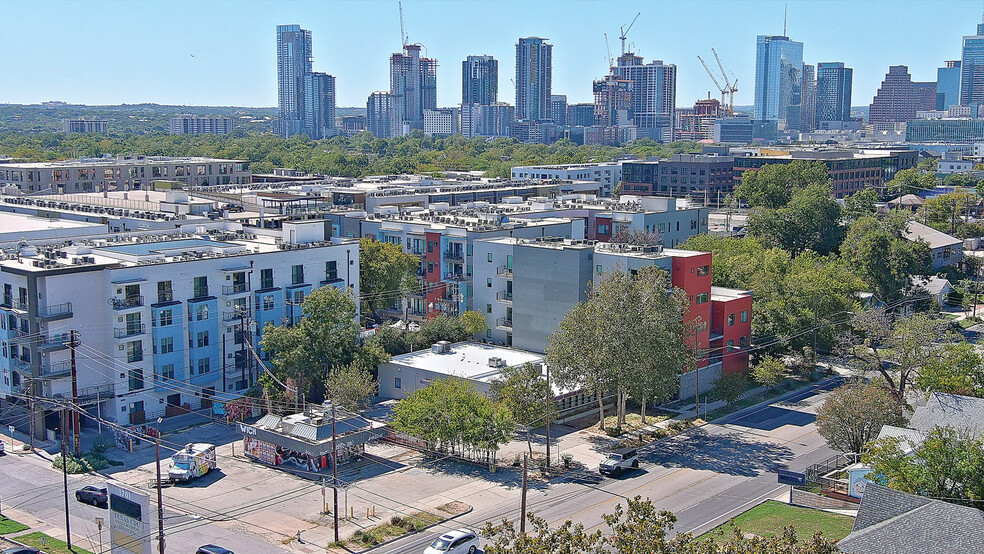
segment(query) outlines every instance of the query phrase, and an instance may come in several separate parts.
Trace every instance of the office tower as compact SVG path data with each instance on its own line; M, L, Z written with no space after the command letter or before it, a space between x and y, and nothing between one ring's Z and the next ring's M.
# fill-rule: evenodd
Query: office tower
M569 126L589 127L594 124L594 103L579 103L568 105L568 122Z
M907 66L900 65L890 67L869 108L869 123L895 123L908 121L914 119L917 111L935 110L936 104L936 83L928 82L912 82Z
M625 53L618 58L617 64L612 70L612 74L620 78L631 82L633 121L638 129L638 136L660 141L668 142L672 141L673 119L675 108L677 68L675 64L665 64L659 59L645 65L643 57L630 53Z
M335 113L335 78L329 74L314 72L305 76L305 132L313 139L328 138L336 134Z
M632 125L632 82L628 80L609 75L602 80L593 81L594 105L594 125L603 127Z
M367 101L366 126L368 131L379 138L391 138L403 134L403 127L401 117L401 99L395 95L387 92L372 92ZM422 127L422 113L421 115L421 129Z
M490 105L497 102L498 80L498 62L492 56L483 55L481 56L469 56L462 63L462 104Z
M977 24L977 32L975 36L963 36L960 88L960 105L968 105L972 103L984 104L984 23Z
M817 67L817 92L816 125L820 128L820 122L827 121L838 121L845 122L851 120L851 105L853 74L853 69L845 67L843 62L820 62Z
M302 29L296 25L278 25L276 29L277 35L278 102L279 114L279 132L284 138L303 132L304 120L304 77L312 72L312 41L310 31Z
M551 95L550 99L551 105L551 113L553 121L559 126L568 126L567 109L567 95Z
M960 104L961 61L962 60L955 60L953 61L946 61L944 67L938 69L937 92L937 110L948 110L951 106Z
M815 70L813 65L804 64L803 69L801 91L801 102L800 123L797 129L803 132L808 132L816 129L817 100L818 90L818 83Z
M408 129L423 129L423 109L436 109L437 71L438 63L435 59L421 58L421 44L405 44L402 53L394 53L390 60L390 93L397 98L400 109L399 121Z
M803 43L792 41L787 37L758 35L757 39L754 102L754 120L775 122L780 129L794 128L800 123L800 109L803 62Z
M537 37L519 38L516 47L516 77L515 81L516 91L516 118L522 120L545 121L551 120L552 47L545 39Z

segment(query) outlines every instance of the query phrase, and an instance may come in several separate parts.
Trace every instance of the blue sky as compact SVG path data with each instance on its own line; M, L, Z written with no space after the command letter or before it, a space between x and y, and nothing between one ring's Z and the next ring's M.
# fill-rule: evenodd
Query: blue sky
M169 104L271 106L276 104L275 25L296 23L313 32L314 70L331 73L337 78L338 106L363 106L370 91L388 89L388 56L400 48L399 14L396 0L247 1L215 0L184 1L88 0L84 1L0 0L0 66L6 82L0 85L0 103L34 103L53 99L85 104L154 103ZM513 103L514 49L518 36L546 36L554 46L553 93L567 94L570 102L590 102L592 80L604 76L607 66L604 35L607 31L613 55L619 55L619 27L642 13L628 37L638 54L678 65L677 106L688 106L715 88L695 57L699 54L713 64L712 46L740 82L735 104L752 104L756 34L782 34L783 1L689 1L404 0L404 12L410 41L422 43L439 62L438 103L445 106L460 102L460 63L468 54L491 54L499 60L500 100ZM960 59L961 36L974 33L984 5L981 1L920 1L910 0L808 1L788 1L787 36L804 43L804 62L841 61L854 68L854 105L868 105L889 65L908 64L915 80L934 80L943 60Z

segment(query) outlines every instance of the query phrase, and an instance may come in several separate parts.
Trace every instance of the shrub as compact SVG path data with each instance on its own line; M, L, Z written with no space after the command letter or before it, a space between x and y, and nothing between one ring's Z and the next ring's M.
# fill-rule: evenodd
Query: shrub
M401 517L399 516L392 516L390 521L391 525L398 526L403 526L403 521Z
M605 430L607 435L611 437L618 437L622 435L623 431L621 427L607 427Z
M573 460L573 455L569 453L563 453L561 456L562 463L565 468L570 468L572 464Z

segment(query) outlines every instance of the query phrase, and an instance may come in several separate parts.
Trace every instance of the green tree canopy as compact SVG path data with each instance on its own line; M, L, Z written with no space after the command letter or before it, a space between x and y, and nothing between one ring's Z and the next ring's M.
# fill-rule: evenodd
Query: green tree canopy
M899 425L905 422L903 415L903 407L888 390L883 387L870 384L853 383L837 388L817 410L816 423L818 431L832 448L847 453L860 453L864 451L868 443L875 439L884 425Z
M360 288L364 309L368 315L375 316L382 308L400 302L408 292L419 286L416 275L421 263L419 258L403 252L399 244L377 241L367 236L360 240Z
M931 189L936 186L936 178L933 173L927 172L914 168L908 168L896 172L893 178L887 185L890 192L895 195L916 194L922 191Z
M826 165L821 162L796 161L788 164L776 163L763 165L761 169L744 171L741 176L741 183L735 193L735 197L747 203L749 207L756 208L777 209L786 205L791 199L795 191L813 185L829 183L829 174Z
M545 425L548 415L555 418L554 395L538 366L528 363L523 365L505 368L490 384L490 395L494 401L503 405L511 412L517 424L524 427L530 455L533 455L530 429Z
M841 250L843 258L868 284L878 299L884 302L890 302L901 297L910 286L910 275L928 275L931 265L931 251L926 243L909 241L901 235L908 223L902 215L896 214L881 220L873 216L864 216L852 223L844 240Z
M796 255L808 249L823 254L834 252L839 246L844 234L841 224L841 205L832 197L832 189L827 181L808 184L795 189L786 205L778 208L758 207L753 209L748 219L748 229L750 234L760 238L767 244L775 246Z
M938 357L929 359L920 370L915 382L915 387L927 393L942 392L967 396L984 397L984 361L973 344L966 342L957 342L945 345Z

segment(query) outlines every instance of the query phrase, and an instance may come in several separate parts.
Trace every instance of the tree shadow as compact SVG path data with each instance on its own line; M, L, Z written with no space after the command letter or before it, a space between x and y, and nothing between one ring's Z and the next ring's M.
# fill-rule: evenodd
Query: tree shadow
M661 441L644 453L640 452L641 457L646 461L668 467L683 467L699 470L707 470L726 474L751 477L785 467L785 463L794 457L794 453L785 446L748 440L739 433L721 434L711 434L702 429L695 429L674 439Z
M490 472L488 466L484 464L463 461L459 459L447 457L429 457L419 468L434 473L478 479L495 483L508 488L521 488L523 472L522 467L498 467L495 473ZM535 469L531 466L528 471L527 488L534 490L546 490L548 483L535 477Z
M728 421L728 425L745 427L767 431L771 431L786 425L805 426L815 422L816 416L810 413L773 405L756 411L734 420ZM789 406L796 406L796 403L790 403Z

